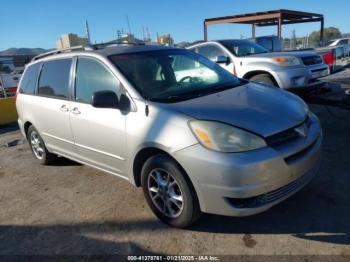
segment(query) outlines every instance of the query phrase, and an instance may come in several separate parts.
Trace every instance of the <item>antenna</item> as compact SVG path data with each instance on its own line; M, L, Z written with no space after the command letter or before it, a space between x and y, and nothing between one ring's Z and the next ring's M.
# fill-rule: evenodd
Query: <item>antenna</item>
M128 28L129 34L131 34L131 29L129 19L127 14L126 17Z
M89 45L91 44L90 37L89 27L87 19L85 21L85 31L87 40Z

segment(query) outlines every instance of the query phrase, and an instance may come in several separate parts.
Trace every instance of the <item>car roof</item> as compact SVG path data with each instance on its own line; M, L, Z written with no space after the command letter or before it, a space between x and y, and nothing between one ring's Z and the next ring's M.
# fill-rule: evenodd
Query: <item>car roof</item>
M51 60L58 59L64 57L70 57L78 55L82 55L95 54L100 55L104 57L107 57L111 55L127 54L152 51L165 50L173 50L179 48L158 45L142 44L112 44L104 46L98 45L83 47L83 46L68 48L69 49L56 50L38 55L32 59L31 64L41 61Z
M251 40L247 39L221 39L219 40L200 41L197 41L187 46L186 47L186 48L190 48L201 45L212 43L218 43L220 44L230 42L247 42L247 41L251 42Z
M111 45L111 46L104 47L106 48L96 50L96 52L98 52L105 56L121 54L126 54L143 52L154 51L163 50L167 50L178 49L174 47L163 46L159 45Z

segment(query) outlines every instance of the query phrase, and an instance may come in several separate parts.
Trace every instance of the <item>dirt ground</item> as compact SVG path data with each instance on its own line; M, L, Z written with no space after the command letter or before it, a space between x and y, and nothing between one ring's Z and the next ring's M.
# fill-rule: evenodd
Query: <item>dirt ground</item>
M279 254L283 255L290 254L308 255L327 254L350 255L350 133L350 112L321 106L312 106L312 110L318 115L322 123L324 134L323 160L320 171L313 181L294 196L264 213L246 218L240 218L205 215L191 228L181 230L168 227L157 220L149 209L143 197L141 189L135 188L124 180L62 158L55 166L42 166L37 164L30 151L27 143L9 147L4 146L5 142L23 138L15 126L11 126L0 128L0 255L13 254L136 254L144 253L153 254L208 254L212 255L229 254Z

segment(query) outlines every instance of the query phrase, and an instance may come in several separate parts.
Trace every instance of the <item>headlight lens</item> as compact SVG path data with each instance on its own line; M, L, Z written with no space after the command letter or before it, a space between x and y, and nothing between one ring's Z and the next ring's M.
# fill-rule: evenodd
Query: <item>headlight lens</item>
M256 135L238 128L225 124L219 122L211 121L196 121L190 121L189 124L193 132L200 143L205 147L216 151L225 152L241 152L248 151L264 147L266 146L265 140Z
M300 65L300 60L296 57L284 56L280 56L282 57L275 57L271 58L272 62L282 66L291 66Z

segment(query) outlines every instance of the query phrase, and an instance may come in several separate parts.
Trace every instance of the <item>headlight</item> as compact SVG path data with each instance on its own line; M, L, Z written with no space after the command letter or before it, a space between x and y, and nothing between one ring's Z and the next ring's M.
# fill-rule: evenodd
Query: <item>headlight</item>
M224 152L240 152L252 150L260 148L267 146L266 145L265 141L260 137L256 135L238 128L225 124L219 122L211 121L205 121L195 120L189 122L190 127L198 140L204 147L217 151Z
M275 57L271 58L272 62L282 66L291 66L300 65L300 61L297 57L283 56L281 57Z

